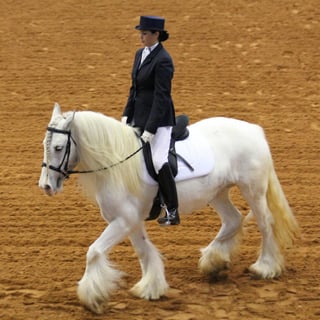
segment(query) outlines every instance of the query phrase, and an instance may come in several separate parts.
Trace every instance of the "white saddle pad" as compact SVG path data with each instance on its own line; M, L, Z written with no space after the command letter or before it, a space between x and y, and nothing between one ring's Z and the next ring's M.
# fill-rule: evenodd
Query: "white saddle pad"
M176 147L176 153L183 157L192 167L194 170L192 171L183 161L178 158L178 173L176 177L175 176L175 181L179 181L186 180L202 176L209 174L212 170L214 166L214 155L207 142L201 137L197 133L190 130L190 133L188 138L184 140L176 142L175 149ZM151 177L147 171L146 166L144 166L144 173L143 177L145 182L148 184L154 185L158 183Z

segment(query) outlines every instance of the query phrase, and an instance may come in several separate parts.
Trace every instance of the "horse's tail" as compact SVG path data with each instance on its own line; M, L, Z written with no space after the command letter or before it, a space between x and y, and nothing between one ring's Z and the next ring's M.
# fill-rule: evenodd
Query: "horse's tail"
M287 248L292 246L294 242L300 235L300 231L299 226L295 217L289 205L280 183L275 171L273 165L269 174L268 187L266 196L269 209L270 210L274 220L273 227L273 231L278 243L281 248Z

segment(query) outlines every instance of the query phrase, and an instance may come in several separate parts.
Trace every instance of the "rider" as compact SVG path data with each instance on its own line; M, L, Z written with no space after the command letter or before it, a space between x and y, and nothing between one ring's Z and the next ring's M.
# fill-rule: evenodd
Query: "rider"
M172 127L175 125L175 113L174 106L171 95L171 83L174 72L174 68L172 58L161 43L169 38L169 33L164 29L165 19L161 17L153 16L141 16L139 25L135 27L140 33L141 41L144 47L139 49L136 53L132 71L132 82L127 102L122 117L122 122L133 126L139 128L142 134L141 139L146 143L150 143L154 167L158 175L159 187L164 199L167 209L166 217L162 217L158 219L159 224L164 226L171 225L176 225L180 223L178 211L178 200L175 181L168 163L168 153L170 145Z

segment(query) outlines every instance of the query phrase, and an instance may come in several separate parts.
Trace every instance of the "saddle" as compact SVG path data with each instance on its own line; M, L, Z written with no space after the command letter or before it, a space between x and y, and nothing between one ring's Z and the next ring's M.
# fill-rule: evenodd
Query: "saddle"
M180 141L186 139L189 135L189 131L187 127L189 124L189 117L186 115L180 115L176 117L176 125L172 129L171 139L168 160L172 173L175 178L178 172L178 158L182 161L188 166L190 166L190 170L194 170L183 157L176 153L175 146L175 141ZM145 162L147 170L151 177L156 181L158 181L158 176L154 168L153 164L151 151L150 144L144 144L143 153ZM163 198L159 189L156 196L153 201L153 205L151 209L148 218L145 220L152 220L156 219L160 215L162 207L164 203Z

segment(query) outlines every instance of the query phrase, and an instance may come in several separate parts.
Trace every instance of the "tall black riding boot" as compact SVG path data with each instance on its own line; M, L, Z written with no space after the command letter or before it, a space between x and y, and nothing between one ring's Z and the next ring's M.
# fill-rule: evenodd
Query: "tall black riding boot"
M178 212L178 200L176 186L169 164L165 163L160 170L158 177L159 187L164 199L166 206L166 216L158 219L158 223L163 226L176 225L180 224L180 220Z

